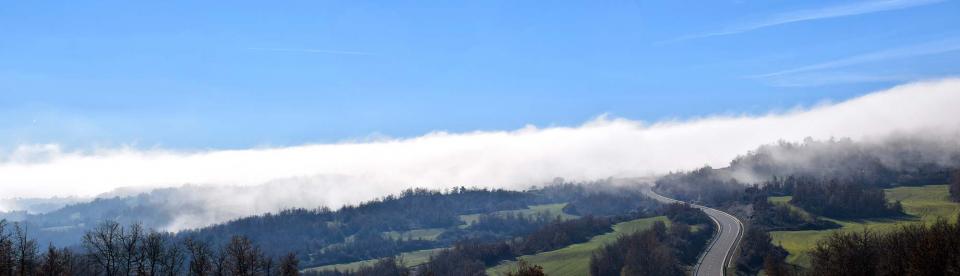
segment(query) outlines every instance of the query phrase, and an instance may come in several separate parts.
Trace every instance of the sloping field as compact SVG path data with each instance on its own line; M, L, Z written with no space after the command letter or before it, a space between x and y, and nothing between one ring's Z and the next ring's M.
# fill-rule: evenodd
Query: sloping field
M446 230L442 228L429 228L425 229L418 229L406 231L396 231L384 232L384 236L394 239L415 239L432 240L436 240L439 235L443 233Z
M548 213L553 216L560 215L563 220L579 218L577 216L564 213L563 210L567 203L558 203L554 204L532 205L525 209L511 210L507 210L495 212L492 214L506 214L510 213L523 215L526 216L534 215L540 213ZM459 219L465 223L461 228L466 228L471 224L475 223L482 214L469 214L467 215L461 215Z
M587 242L572 245L556 250L520 257L530 263L542 266L546 274L559 276L568 275L589 275L589 266L590 258L595 250L606 244L614 242L621 235L633 233L647 229L652 226L655 221L662 221L669 224L669 222L665 216L640 219L624 222L614 225L614 231L604 234L596 236ZM487 275L499 275L504 274L512 269L515 269L516 261L508 261L487 270Z
M408 252L402 253L400 256L406 266L415 266L427 262L432 254L443 249L439 248L437 249L430 249ZM349 270L355 270L363 265L370 266L377 262L380 259L376 259L372 260L366 260L349 263L329 265L305 269L304 271L313 271L332 270L336 269L340 271Z
M530 215L547 212L555 216L559 215L564 219L568 219L577 218L578 216L563 213L562 209L566 206L566 203L554 204L532 205L525 209L509 210L495 212L494 214L505 214L510 213ZM398 231L384 232L384 235L393 238L415 239L420 238L426 240L434 240L446 230L439 228L430 228L428 229L417 229L406 231ZM413 266L421 264L429 260L429 256L441 249L429 249L402 253L401 257L407 266ZM325 270L354 270L362 265L371 265L380 259L373 259L341 264L335 264L305 269L304 271ZM466 223L460 227L464 228L475 222L483 214L472 214L468 215L461 215L460 219Z
M779 244L791 253L786 260L791 263L803 266L809 266L809 257L804 253L815 247L817 241L829 235L834 231L862 231L866 229L873 231L887 231L908 223L930 223L938 218L942 217L954 222L958 213L960 213L960 204L949 201L948 185L929 185L917 187L899 187L885 190L887 198L892 202L899 200L907 214L913 216L908 218L896 219L839 220L820 217L840 224L843 228L826 230L790 231L775 231L770 233L773 239L774 244ZM769 201L788 205L789 197L771 197Z

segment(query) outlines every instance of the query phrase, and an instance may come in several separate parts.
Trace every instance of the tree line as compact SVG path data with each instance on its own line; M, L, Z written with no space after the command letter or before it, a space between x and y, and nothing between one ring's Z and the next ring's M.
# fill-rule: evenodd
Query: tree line
M645 200L646 198L639 189L623 187L617 187L599 191L586 192L581 196L576 197L570 200L567 205L563 207L563 212L574 215L613 216L628 214L632 212L639 214L655 212L661 205L657 202L649 200Z
M178 239L172 234L145 230L139 223L125 226L109 221L102 223L85 233L79 248L58 248L51 244L41 253L36 240L31 238L22 224L0 220L0 275L38 275L42 276L87 275L123 276L130 275L162 275L166 276L185 275L240 275L245 276L298 275L299 261L293 253L277 257L265 254L262 248L243 236L231 236L229 242L219 245L191 238Z
M768 232L761 227L750 224L747 228L741 240L738 255L735 264L737 271L743 274L750 275L755 275L762 270L765 275L775 276L782 275L796 275L800 268L787 264L785 260L789 253L785 249L772 243L772 239Z
M960 275L960 224L952 224L941 218L932 224L909 224L892 231L882 233L865 230L858 232L837 232L818 242L817 246L809 254L811 258L810 274L816 275Z
M479 216L476 221L469 225L466 230L475 234L459 233L456 231L447 231L440 236L449 235L469 239L491 240L504 239L512 237L526 235L544 226L560 219L560 214L553 214L549 212L542 212L526 215L514 212L484 214Z
M598 249L591 257L589 269L591 275L685 275L684 266L691 265L696 262L699 254L704 248L715 230L710 220L700 209L694 208L686 204L671 204L666 206L664 212L670 220L672 225L668 228L662 221L655 222L650 229L622 236L615 242ZM694 231L691 225L696 225L700 228Z
M949 187L949 192L951 200L956 202L960 202L960 169L953 171L950 178Z
M656 191L680 200L697 202L712 206L725 206L740 199L749 183L764 185L780 176L779 181L792 177L806 181L811 179L820 184L828 185L832 180L844 184L855 183L861 187L853 187L851 193L860 193L873 198L880 189L898 186L911 186L948 183L951 173L960 168L960 147L957 143L910 137L894 137L878 143L855 142L849 139L832 139L824 141L817 141L809 138L800 143L780 142L776 144L762 146L732 160L728 167L716 169L708 166L687 172L674 172L656 180ZM887 213L879 208L873 208L878 201L872 198L870 202L861 202L873 207L870 211L880 215ZM798 183L790 183L782 195L792 195ZM960 184L958 184L955 194L960 195ZM862 214L850 214L857 217Z
M816 214L809 213L805 214L787 204L774 204L769 201L770 196L782 195L775 180L764 185L754 185L747 188L743 198L738 202L752 207L752 213L748 218L750 225L757 227L765 231L789 231L812 230L820 230L840 228L842 226L832 221L820 219Z
M530 205L566 202L575 202L577 214L646 212L651 201L638 192L631 192L627 189L614 187L602 180L588 185L569 183L559 180L553 184L540 188L534 187L526 191L493 190L461 187L445 190L409 189L401 193L334 210L328 208L294 209L243 218L199 229L187 230L174 234L155 233L164 240L177 241L179 252L167 252L185 254L187 248L183 240L219 245L231 244L233 236L242 236L254 243L272 245L258 249L264 256L284 256L289 252L296 252L300 265L306 267L388 257L402 252L450 246L460 240L473 239L484 241L504 240L527 235L554 221L554 216L520 217L493 213L498 211L522 209ZM63 212L55 212L50 216L34 217L18 224L22 226L24 234L45 241L36 243L44 245L53 231L38 231L38 224L53 225L66 216ZM58 238L60 243L67 244L73 256L84 249L82 239L88 232L102 232L97 223L95 226L65 229L64 236L74 237L74 242ZM436 240L403 237L390 237L383 233L391 231L405 231L426 228L441 228L446 229ZM123 201L132 199L105 200L71 206L70 210L122 209ZM482 214L479 223L463 228L459 215ZM139 223L134 230L123 228L124 232L135 231L138 237L147 235ZM79 211L85 222L92 221L97 215ZM81 228L85 231L78 236L74 233ZM164 269L159 262L156 270ZM585 200L588 196L599 201Z
M834 218L863 218L900 216L904 215L900 202L888 203L883 190L877 187L870 187L855 179L834 178L825 180L808 177L799 177L801 183L795 186L790 203L801 207L809 212Z
M591 195L613 195L642 204L650 204L637 192L625 192L620 188L614 188L602 181L596 183L582 184L567 183L557 179L555 184L523 191L510 191L460 187L447 190L411 189L404 190L401 194L388 196L356 205L347 205L335 211L328 208L309 209L290 209L278 213L248 217L196 230L184 231L183 235L190 235L217 242L225 242L227 237L236 234L273 246L263 249L272 254L282 254L296 251L306 267L351 262L393 256L403 252L431 248L448 247L460 240L468 239L497 240L526 234L552 220L532 220L528 217L507 222L491 213L501 211L523 209L530 205L572 202ZM384 237L382 233L392 231L399 232L425 228L442 228L446 230L435 240ZM460 216L470 214L486 214L479 225L464 228ZM576 206L584 210L583 214L588 214L594 210L593 203L581 200ZM628 211L623 208L634 207L638 203L631 205L617 205L615 210ZM497 224L510 226L501 229Z

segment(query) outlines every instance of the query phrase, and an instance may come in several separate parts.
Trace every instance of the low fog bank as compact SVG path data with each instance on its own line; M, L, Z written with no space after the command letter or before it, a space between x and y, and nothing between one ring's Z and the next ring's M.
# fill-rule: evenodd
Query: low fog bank
M33 214L44 213L56 210L70 204L88 202L93 198L85 197L70 196L68 197L31 198L0 198L0 212L7 210L15 210Z
M951 169L960 168L960 136L944 137L922 133L909 135L903 133L881 137L871 137L858 141L845 138L820 141L808 138L801 142L781 141L775 144L764 145L733 160L728 167L720 171L718 177L736 180L745 184L759 184L778 176L803 175L832 178L867 179L870 174L900 175L901 178L919 174L928 175L935 173L945 178ZM894 185L898 183L877 183L881 185ZM910 182L917 179L904 180Z
M180 187L153 191L163 202L156 203L176 214L165 228L175 230L202 226L242 216L293 207L341 206L395 193L410 187L440 189L463 186L497 187L518 189L549 182L557 176L577 182L605 178L647 177L679 170L689 170L706 165L723 167L740 154L779 140L800 141L807 137L823 141L832 137L850 137L856 141L886 141L891 137L919 137L936 141L956 142L960 134L960 79L948 79L899 86L839 103L759 116L717 116L685 121L647 123L603 116L576 127L524 128L512 131L456 133L437 132L414 138L371 142L310 145L280 148L192 152L158 150L102 149L89 152L64 152L54 145L24 146L2 160L0 171L0 194L9 197L132 195L155 188ZM755 177L756 171L739 175L744 179Z

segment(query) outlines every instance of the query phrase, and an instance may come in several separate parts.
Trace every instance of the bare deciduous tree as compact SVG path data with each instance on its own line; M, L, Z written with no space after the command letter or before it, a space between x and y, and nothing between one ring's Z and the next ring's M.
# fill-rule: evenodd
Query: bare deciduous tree
M14 275L15 259L12 234L7 230L9 223L5 220L0 220L0 275L6 276L10 276Z
M95 263L101 273L107 276L113 276L120 275L120 267L119 262L121 261L120 250L122 246L121 242L122 228L118 223L112 221L108 221L101 224L89 231L83 236L82 245L86 250L90 259Z
M289 253L281 258L279 266L280 272L279 270L281 276L295 276L299 275L299 261L295 254Z
M201 276L210 275L213 269L213 253L209 244L205 242L196 240L188 237L184 242L185 245L190 258L190 261L188 265L188 275Z
M33 275L36 273L37 258L38 250L36 242L37 241L29 239L27 232L26 226L19 223L14 223L15 235L15 243L14 245L16 262L15 260L17 274L22 276Z

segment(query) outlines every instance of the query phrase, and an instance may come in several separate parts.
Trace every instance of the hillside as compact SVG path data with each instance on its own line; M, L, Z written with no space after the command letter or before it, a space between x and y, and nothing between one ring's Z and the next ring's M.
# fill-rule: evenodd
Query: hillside
M257 242L276 245L266 249L268 254L280 254L284 252L296 252L301 261L301 267L310 267L359 262L398 255L403 253L448 247L461 240L488 241L504 240L531 233L557 219L570 219L586 215L605 215L613 210L617 215L642 214L653 212L658 204L646 198L637 189L611 186L605 183L575 184L566 183L548 186L534 190L514 191L460 188L450 191L408 190L398 196L391 196L355 206L347 206L335 211L327 209L305 210L293 210L241 219L210 227L178 233L178 236L189 236L218 245L227 234L242 234Z
M532 205L522 209L506 210L484 213L462 215L458 216L463 223L457 227L460 229L467 229L472 225L478 222L482 216L486 216L491 215L504 217L512 215L529 216L534 216L540 214L546 214L552 217L558 216L564 219L576 218L579 216L564 213L563 209L568 203L557 203L553 204ZM437 240L438 237L447 231L456 231L452 229L436 228L429 229L420 229L398 232L397 231L385 232L384 235L396 239L402 238L411 239ZM431 248L422 250L403 252L399 254L399 258L403 261L404 265L411 267L419 265L427 261L431 255L437 253L441 248ZM304 269L304 271L343 270L355 270L364 265L369 266L384 258L377 258L347 263L327 265Z
M595 236L588 242L571 245L557 250L519 257L530 263L542 266L546 274L559 276L568 275L587 275L589 272L589 265L592 254L603 246L615 242L620 236L645 230L650 228L655 221L670 222L663 215L658 217L644 218L616 224L613 228L614 231L601 235ZM517 261L508 261L487 269L487 275L502 275L516 268Z
M887 231L901 225L917 222L929 222L939 217L952 217L957 212L957 204L950 201L950 189L941 183L960 181L960 149L954 142L932 139L895 137L890 139L870 142L854 142L846 139L822 141L807 140L802 143L780 143L761 147L731 161L730 166L722 168L705 167L690 171L672 173L656 180L655 190L659 193L720 208L741 218L748 226L739 255L735 260L738 273L751 274L769 270L773 273L800 272L810 264L806 252L824 238L835 232L847 233L864 230Z
M788 262L803 266L809 266L809 257L805 254L815 246L817 242L828 236L835 231L852 232L862 231L866 229L873 231L889 231L905 225L917 223L932 223L939 218L944 218L955 222L957 214L960 214L960 204L949 200L948 185L928 185L918 187L901 187L885 189L886 196L891 202L900 201L909 217L897 218L853 220L843 220L826 218L841 225L841 229L823 230L789 231L774 231L770 233L775 243L780 245L789 252ZM782 204L787 204L788 198L782 197L774 197L770 200Z

